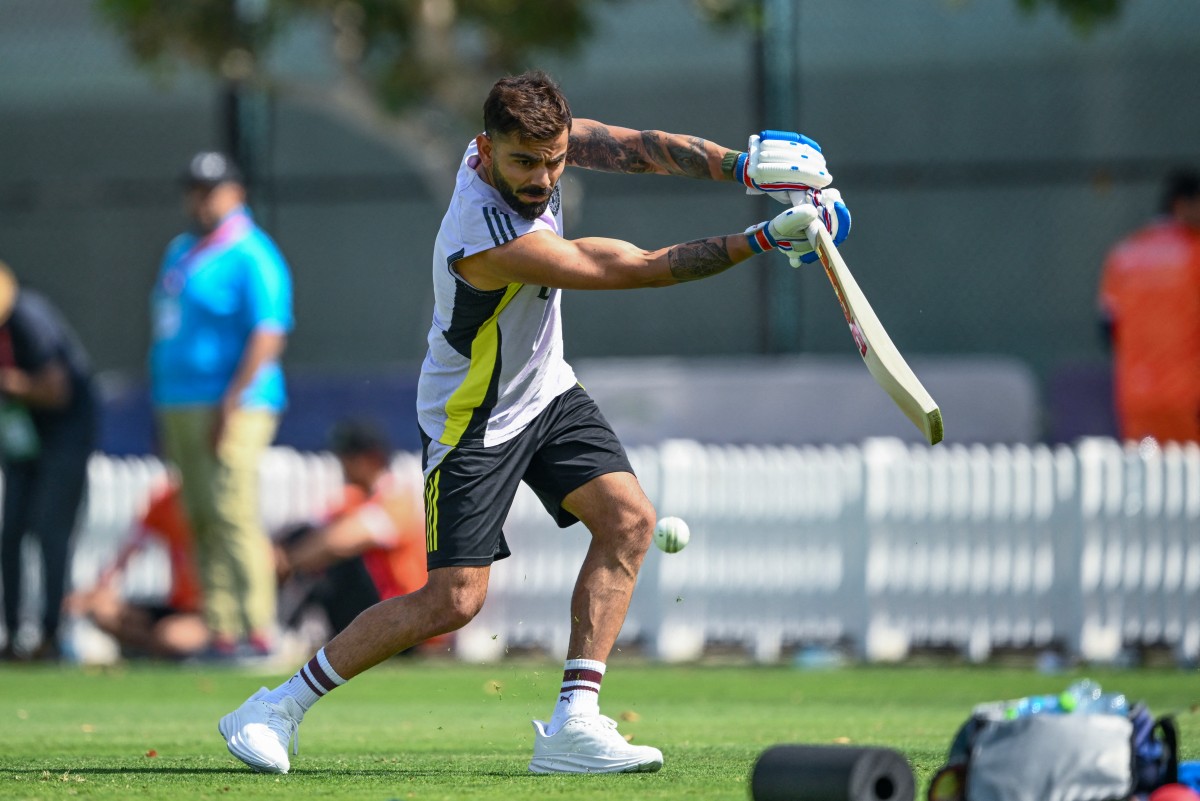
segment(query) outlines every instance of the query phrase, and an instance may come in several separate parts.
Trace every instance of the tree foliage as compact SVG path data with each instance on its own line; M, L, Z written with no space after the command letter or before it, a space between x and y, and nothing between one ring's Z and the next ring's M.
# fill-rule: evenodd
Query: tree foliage
M397 149L409 153L430 179L458 156L444 142L457 141L478 123L480 101L497 75L521 71L544 54L570 55L591 35L598 7L627 0L92 0L99 15L114 28L136 60L163 75L183 67L198 68L241 86L269 90L340 116ZM1013 0L1018 7L1031 14L1048 6L1083 31L1117 17L1124 0ZM762 24L766 0L691 0L691 7L712 22L757 30ZM313 56L325 72L317 77L302 77L299 70L270 70L271 57L288 36L303 30L305 41L319 41L326 50Z
M468 75L491 80L498 74L521 70L533 56L544 53L566 54L575 50L591 34L595 6L620 0L560 0L532 3L515 0L188 0L174 3L155 0L94 0L99 13L122 35L130 51L144 65L163 72L182 65L197 66L227 78L269 80L272 76L263 67L276 43L299 25L314 24L327 31L329 45L342 71L363 83L390 111L404 111L432 96L443 102L454 97Z
M344 89L351 84L388 112L405 114L420 109L461 113L477 106L479 95L499 73L519 71L541 54L570 54L593 32L593 17L598 6L621 0L170 0L92 0L101 16L113 25L133 55L144 65L163 73L185 64L231 79L270 82L279 79L263 66L281 39L305 24L325 31ZM1035 13L1048 7L1084 30L1117 17L1125 0L1013 0L1024 12ZM764 0L690 0L695 10L710 20L754 29L762 24Z
M1102 23L1114 21L1118 18L1125 0L1017 0L1018 6L1028 13L1034 13L1044 7L1048 7L1056 11L1071 22L1075 28L1083 32L1090 31Z
M271 93L334 115L406 156L434 188L456 160L463 135L474 132L480 121L482 98L498 75L520 72L543 54L571 54L592 34L596 8L621 0L278 0L92 0L97 13L115 29L139 64L166 77L183 67L198 68L246 90ZM318 70L272 69L272 58L294 33L305 42L319 41L324 51L312 54Z
M1126 0L1015 0L1017 7L1029 14L1034 14L1047 7L1065 18L1078 30L1083 33L1089 32L1099 25L1117 19ZM756 27L761 25L763 0L693 0L700 11L717 23ZM968 4L971 0L957 0Z

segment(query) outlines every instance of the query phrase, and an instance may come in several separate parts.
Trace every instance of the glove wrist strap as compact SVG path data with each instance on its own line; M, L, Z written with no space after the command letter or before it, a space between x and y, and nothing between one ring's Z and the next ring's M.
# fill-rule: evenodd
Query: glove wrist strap
M759 254L778 247L778 241L768 232L769 223L764 223L747 232L748 242L751 249L757 254Z
M753 180L747 174L746 169L748 165L749 154L743 152L738 155L733 174L734 180L752 189L757 188Z
M721 168L722 174L728 179L734 181L741 182L744 171L747 154L743 152L733 151L729 151L722 157Z

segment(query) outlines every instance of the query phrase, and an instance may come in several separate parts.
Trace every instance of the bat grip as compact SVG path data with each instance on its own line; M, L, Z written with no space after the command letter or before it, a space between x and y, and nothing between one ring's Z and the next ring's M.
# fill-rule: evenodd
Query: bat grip
M809 242L813 247L815 249L820 230L824 228L823 223L818 219L809 224L806 229L806 235Z

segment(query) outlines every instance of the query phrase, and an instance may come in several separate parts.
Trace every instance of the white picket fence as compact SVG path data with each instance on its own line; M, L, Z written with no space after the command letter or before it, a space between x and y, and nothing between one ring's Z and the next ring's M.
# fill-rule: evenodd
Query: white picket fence
M981 661L998 648L1060 649L1067 656L1107 661L1137 646L1165 646L1185 662L1200 659L1200 446L1137 447L1092 439L1070 446L912 446L888 439L841 447L730 447L677 440L631 450L633 465L660 514L682 516L692 528L692 544L676 555L650 551L618 646L637 643L668 662L693 659L715 644L741 646L760 661L776 661L789 646L838 643L866 660L899 660L918 647L950 647ZM568 599L589 539L581 525L558 530L530 491L522 489L505 526L513 558L496 563L485 610L455 638L459 657L473 661L496 660L515 647L564 651L569 629ZM165 470L154 459L115 459L97 455L91 465L90 499L73 566L75 584L88 584L113 552ZM263 466L263 518L269 529L318 514L339 483L333 457L273 448ZM139 594L163 589L165 561L152 552L136 562L127 582ZM418 457L400 453L395 468L419 482Z

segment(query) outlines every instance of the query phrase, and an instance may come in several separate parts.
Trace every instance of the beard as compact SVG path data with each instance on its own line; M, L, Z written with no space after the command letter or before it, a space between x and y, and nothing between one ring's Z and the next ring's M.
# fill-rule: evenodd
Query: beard
M523 218L530 221L535 220L545 212L549 204L553 189L546 193L545 199L532 202L522 199L518 192L504 179L494 163L491 170L491 177L493 185L507 204Z

